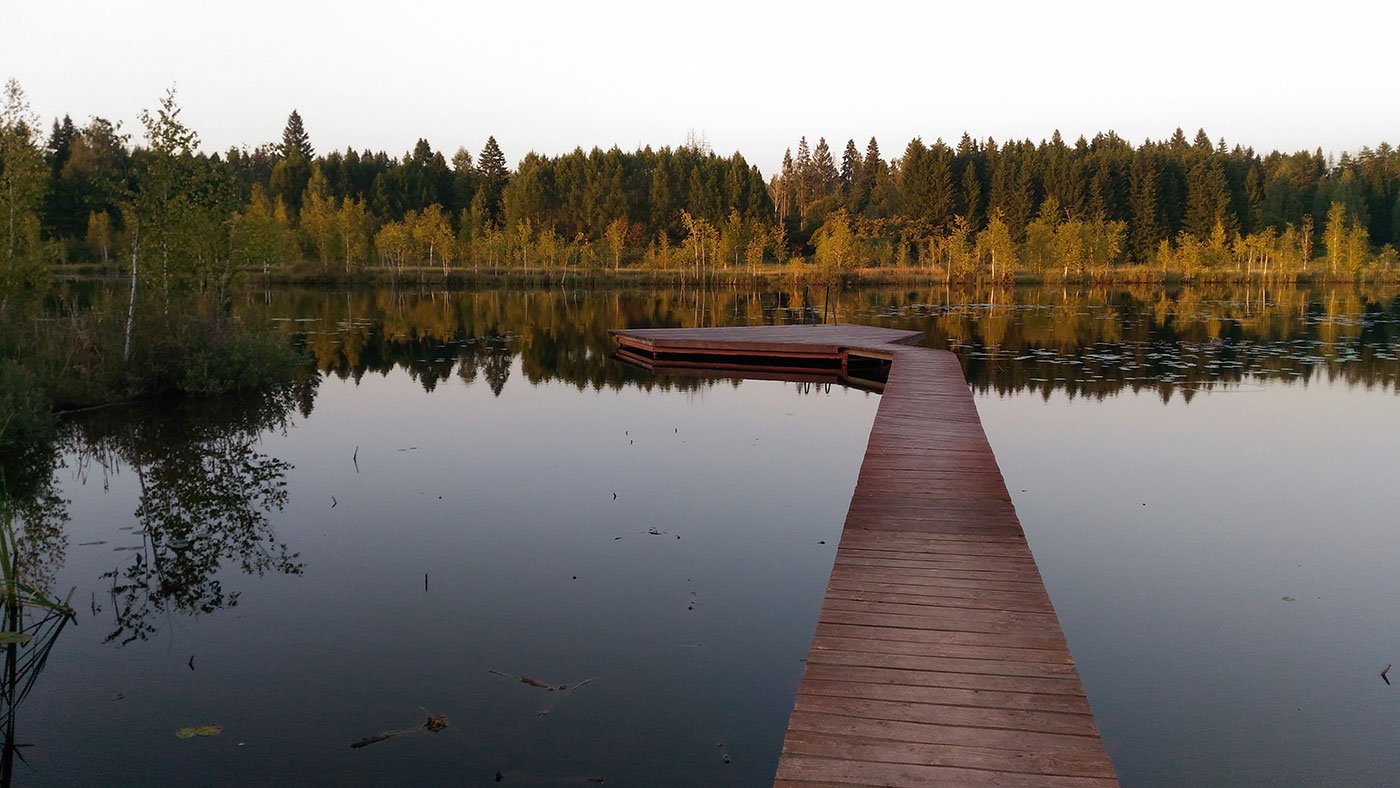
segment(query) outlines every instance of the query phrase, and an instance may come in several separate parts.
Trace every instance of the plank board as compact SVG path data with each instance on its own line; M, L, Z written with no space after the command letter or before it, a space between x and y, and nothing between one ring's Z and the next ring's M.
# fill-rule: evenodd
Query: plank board
M844 324L835 325L623 330L612 332L621 346L673 363L688 356L741 355L762 377L782 377L783 359L832 358L844 375L848 355L876 354L893 358L853 495L777 769L775 785L932 785L1112 786L1117 784L1071 655L954 353L916 347L920 333ZM744 376L747 365L724 364L724 377ZM793 377L811 376L812 369L792 369Z

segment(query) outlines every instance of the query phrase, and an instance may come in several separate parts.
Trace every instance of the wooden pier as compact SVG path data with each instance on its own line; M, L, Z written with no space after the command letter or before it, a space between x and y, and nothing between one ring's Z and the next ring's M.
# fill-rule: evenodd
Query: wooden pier
M954 353L917 347L921 333L841 324L836 325L622 330L612 332L621 358L669 373L847 382L883 391L842 534L779 762L774 785L913 785L1116 786L1116 774L1101 741L1081 682Z

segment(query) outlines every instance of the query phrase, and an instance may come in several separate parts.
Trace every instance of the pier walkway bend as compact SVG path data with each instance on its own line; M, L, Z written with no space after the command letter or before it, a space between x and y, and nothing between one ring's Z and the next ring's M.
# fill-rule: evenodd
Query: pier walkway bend
M881 785L1116 786L1114 768L1104 749L1078 674L956 358L948 351L915 347L921 333L839 324L613 331L620 357L664 372L842 382L883 391L846 520L778 765L775 785Z

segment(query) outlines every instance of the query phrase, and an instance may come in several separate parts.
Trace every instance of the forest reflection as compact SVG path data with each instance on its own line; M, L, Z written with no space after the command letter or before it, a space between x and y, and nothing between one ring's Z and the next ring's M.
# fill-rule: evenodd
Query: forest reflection
M820 322L821 318L922 330L928 346L952 349L959 354L969 383L979 392L1065 392L1071 396L1103 397L1122 391L1154 390L1165 400L1207 388L1266 380L1309 381L1321 379L1395 389L1400 365L1400 292L1393 288L1226 287L1169 289L1144 287L957 290L948 288L759 291L733 287L622 291L588 291L565 289L458 291L425 289L364 291L278 290L249 294L234 308L246 318L278 321L288 333L303 339L322 372L350 379L402 367L429 392L453 375L470 382L481 377L498 396L509 381L514 359L527 382L562 381L580 388L693 388L714 384L704 379L657 377L612 361L608 329Z
M131 542L113 547L119 563L98 580L109 591L104 600L91 599L92 616L97 617L110 605L109 642L123 644L152 637L171 614L199 615L238 605L239 591L226 587L230 568L251 575L302 573L298 555L278 539L268 516L287 504L286 476L291 464L258 451L259 437L268 431L286 429L294 410L309 414L319 378L315 376L257 397L169 404L164 407L100 410L66 422L55 445L36 451L28 472L13 476L7 499L15 511L26 574L45 589L64 563L67 550L67 503L57 489L59 457L72 464L71 473L85 483L100 483L105 488L116 475L132 474L139 490L133 523L121 529Z

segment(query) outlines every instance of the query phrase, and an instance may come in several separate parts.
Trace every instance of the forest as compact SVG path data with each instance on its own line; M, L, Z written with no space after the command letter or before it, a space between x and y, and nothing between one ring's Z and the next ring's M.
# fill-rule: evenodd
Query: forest
M44 135L18 84L9 82L0 116L0 218L10 278L25 266L81 265L219 292L240 272L277 276L342 278L374 272L575 271L597 275L634 269L688 276L775 272L831 277L901 274L940 281L1161 280L1356 280L1400 276L1400 152L1385 143L1332 159L1321 152L1266 153L1177 129L1166 139L1134 145L1110 131L1067 143L1058 132L1042 142L962 138L955 145L916 138L888 159L872 137L862 150L850 139L838 158L825 139L799 141L768 180L739 153L719 156L698 138L673 147L524 154L513 167L493 136L476 155L459 146L450 156L423 139L401 155L355 149L318 153L300 113L292 110L278 142L208 154L183 122L173 89L143 115L139 140L111 121L94 117L81 126L65 115Z

